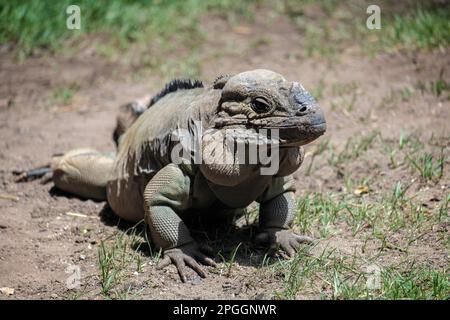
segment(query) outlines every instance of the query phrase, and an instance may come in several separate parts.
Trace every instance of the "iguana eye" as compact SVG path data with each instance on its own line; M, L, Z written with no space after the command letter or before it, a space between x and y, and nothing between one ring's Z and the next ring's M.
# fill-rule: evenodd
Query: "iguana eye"
M258 113L265 113L271 110L271 105L264 98L258 97L253 100L251 106L254 111Z

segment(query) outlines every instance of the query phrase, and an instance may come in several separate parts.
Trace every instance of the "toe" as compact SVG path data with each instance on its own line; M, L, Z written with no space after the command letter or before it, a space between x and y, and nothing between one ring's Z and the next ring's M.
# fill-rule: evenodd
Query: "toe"
M218 266L217 265L212 259L201 253L198 253L196 257L198 261L200 261L202 264L214 267Z
M166 267L171 264L171 260L170 257L166 256L158 263L157 268L159 270L160 270Z
M314 242L314 239L310 237L301 235L295 235L295 238L298 243L307 243L309 244Z
M283 247L283 248L288 255L289 257L293 257L295 255L295 251L293 247L288 244L284 246Z
M178 258L174 258L173 261L178 271L180 278L183 283L185 283L187 280L185 272L185 263L182 258L176 257Z
M205 272L202 269L198 263L191 257L186 257L185 260L186 264L196 272L197 272L197 274L203 278L207 277L206 276Z

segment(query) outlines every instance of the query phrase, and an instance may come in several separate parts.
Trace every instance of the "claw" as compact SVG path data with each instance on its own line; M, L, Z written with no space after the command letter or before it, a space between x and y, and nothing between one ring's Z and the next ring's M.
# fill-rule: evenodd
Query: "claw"
M212 259L201 253L196 256L196 257L199 261L205 265L209 265L210 266L215 267L218 265Z
M173 263L176 267L179 275L182 282L187 282L186 271L186 266L190 267L193 270L197 273L200 277L205 278L206 274L197 262L198 261L206 265L216 266L215 262L200 251L200 247L195 243L192 242L187 244L180 246L176 248L170 249L164 252L165 258L158 264L157 268L161 269Z
M199 276L203 278L207 277L206 276L205 272L204 272L195 260L195 259L188 257L190 258L185 258L185 260L186 264L190 267L195 271L196 271Z
M295 234L296 238L299 243L314 243L315 240L312 238L307 236L299 235Z
M180 278L183 283L185 283L187 280L185 273L185 264L182 258L178 256L172 260L176 267L178 271Z
M283 252L279 253L284 257L290 258L294 256L296 252L300 249L301 244L305 243L309 244L314 242L314 239L307 236L298 235L289 230L281 229L272 228L268 229L264 229L261 233L257 235L255 239L258 244L269 244L269 253L273 254L275 252L279 249L282 249Z
M171 264L171 259L167 256L165 257L161 260L157 266L157 269L160 270L166 267Z
M18 176L15 180L15 182L22 182L37 179L53 171L49 164L38 168L32 169L25 171L15 171L12 173Z

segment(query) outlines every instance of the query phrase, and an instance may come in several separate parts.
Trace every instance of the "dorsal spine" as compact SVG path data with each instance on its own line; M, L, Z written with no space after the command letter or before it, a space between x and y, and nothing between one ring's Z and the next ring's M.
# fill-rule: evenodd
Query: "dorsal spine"
M152 98L148 106L149 107L156 103L159 100L166 95L173 92L180 90L184 90L198 88L202 88L204 87L203 83L199 80L195 79L191 79L179 78L173 80L166 84L163 90L162 90Z

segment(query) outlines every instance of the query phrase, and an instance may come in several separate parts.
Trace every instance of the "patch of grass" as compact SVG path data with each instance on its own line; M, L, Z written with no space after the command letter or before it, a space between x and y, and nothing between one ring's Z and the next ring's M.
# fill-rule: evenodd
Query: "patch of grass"
M129 298L133 292L129 287L123 290L119 287L129 276L133 272L142 272L142 258L140 252L142 243L141 236L144 231L138 228L139 222L136 226L118 234L112 238L102 240L98 249L98 260L100 275L100 284L102 293L106 298L121 299ZM156 256L151 251L150 256Z
M86 35L96 33L112 39L118 47L126 48L130 43L155 41L155 37L161 37L168 41L173 37L187 41L193 41L198 33L198 25L200 17L206 12L213 11L225 13L230 16L251 14L250 6L256 1L249 0L236 2L227 0L173 0L169 1L149 0L128 1L124 0L102 1L79 0L75 3L80 7L81 15L81 30L69 30L66 26L66 8L74 3L68 0L56 1L58 2L38 1L5 1L0 4L0 44L9 43L17 46L21 54L25 57L30 55L37 49L49 49L53 50L62 48L65 40L72 39L77 40Z
M360 32L360 40L362 45L368 52L387 51L389 52L401 50L413 50L422 49L426 50L434 48L444 48L448 46L450 39L450 12L446 7L432 2L427 3L423 2L412 2L412 5L408 5L400 6L402 9L395 10L393 6L393 2L386 1L385 3L380 4L381 12L381 30L369 30L365 27L359 28Z
M437 97L439 97L450 90L450 83L446 82L446 80L442 78L439 78L438 80L425 82L423 81L418 81L417 86L420 91L425 92L429 92ZM448 99L450 98L450 94L447 98Z
M443 220L444 219L449 217L449 208L450 198L450 194L447 194L444 199L440 206L438 208L438 220L439 222Z
M73 83L66 86L60 86L54 89L53 94L50 99L50 103L54 105L66 105L70 104L74 96L78 91L79 89L79 85L75 83Z
M311 259L310 257L308 248L304 248L299 251L291 262L280 261L273 266L270 266L271 271L282 278L284 287L283 291L275 293L275 297L279 299L295 299L297 294L307 280L316 269L321 260L320 259Z
M314 230L319 233L322 238L337 235L344 230L348 230L354 238L361 233L365 235L370 234L373 239L380 239L382 243L382 248L393 248L402 252L408 250L397 245L392 245L386 238L393 233L403 230L408 235L405 235L406 242L405 246L408 246L417 239L417 236L429 231L433 224L440 223L447 218L448 199L444 201L434 209L423 206L421 202L414 201L414 196L407 196L407 192L413 183L405 184L399 181L394 184L392 191L383 192L378 195L372 195L372 191L365 196L353 192L353 184L345 187L352 192L341 194L328 194L316 193L299 197L297 204L297 213L294 219L295 228L301 233L310 232ZM358 186L370 185L370 181L359 182Z
M298 198L297 203L297 213L294 219L294 223L299 229L300 233L304 233L312 229L313 226L319 228L321 236L325 237L329 235L334 231L332 227L338 218L338 214L344 207L343 203L329 195L324 195L317 193L315 194Z
M419 8L405 15L397 14L394 15L394 21L388 25L386 32L387 38L386 43L409 49L422 48L446 47L450 40L450 12L447 8L443 7Z
M400 206L404 205L406 201L405 195L407 190L411 187L411 184L406 186L401 183L402 182L397 182L394 188L391 196L390 199L391 206L394 208L398 208Z
M266 263L264 267L267 275L273 276L279 281L283 281L283 289L276 291L274 296L280 299L292 299L319 296L324 299L449 299L450 285L448 276L449 268L431 267L425 262L416 262L415 258L410 256L413 247L420 245L420 239L426 235L430 235L437 226L444 224L443 234L445 234L445 224L448 219L448 206L450 195L446 195L439 205L434 207L424 206L421 200L415 200L416 195L407 195L412 185L399 181L394 184L392 190L376 196L371 194L367 198L346 194L325 194L317 193L299 198L294 224L301 232L318 231L325 240L330 235L334 236L348 229L354 238L363 240L362 252L351 252L334 249L302 248L292 261L278 261L272 264ZM400 262L388 262L380 257L394 253L402 256ZM404 148L412 147L414 138L403 134L401 140ZM375 243L379 243L378 251L371 249L370 257L365 252L367 243ZM448 243L448 236L437 236L442 244ZM373 265L377 271L375 275L371 273ZM380 266L378 261L385 261Z
M382 272L382 287L381 291L385 299L411 299L415 300L422 299L449 299L450 283L448 275L448 270L443 270L443 271L432 269L428 267L417 268L413 268L410 270L401 272L392 267L390 267Z
M353 160L357 158L363 154L372 144L377 136L379 135L379 131L373 131L367 135L355 138L349 138L345 146L344 150L336 154L332 151L328 161L330 165L335 166L339 166L346 162L346 161Z
M391 89L388 95L384 96L381 101L380 105L381 107L391 105L400 102L406 102L408 101L414 96L415 92L414 88L410 87L411 86L407 86L399 89Z
M98 254L99 258L100 275L101 277L100 283L102 288L102 293L108 296L110 290L114 288L119 280L120 274L123 268L122 266L118 267L116 264L116 255L117 245L113 245L112 247L107 247L103 240L100 245Z
M433 269L427 266L417 266L411 265L405 268L397 265L391 265L384 267L375 264L356 254L348 254L335 250L325 249L318 253L313 254L309 248L303 248L291 261L279 261L265 268L266 273L282 280L284 285L282 290L274 292L277 299L296 299L300 292L303 296L318 295L323 299L448 299L450 284L447 269Z
M305 170L305 175L308 176L310 175L313 168L314 161L316 157L324 153L329 147L329 143L330 143L329 139L320 139L316 144L314 149L310 155L311 160Z
M409 140L409 139L405 134L404 132L401 132L399 138L398 145L401 151L405 146L406 146Z
M383 149L382 150L384 153L389 155L389 159L390 161L389 166L391 169L395 169L399 167L408 162L411 157L415 157L418 152L421 151L423 152L426 147L433 147L431 143L425 144L421 140L417 135L413 134L407 134L402 131L399 136L398 140L386 138L384 138L380 135L381 140Z
M381 10L381 30L369 30L366 26L367 15L366 10L368 6L375 3L368 1L351 1L347 2L331 0L314 1L310 0L285 0L281 10L289 16L304 38L303 43L305 56L316 56L323 57L332 62L339 61L340 54L347 48L354 46L359 47L371 56L381 51L413 50L417 49L446 48L450 40L450 12L446 6L435 2L428 3L411 1L398 6L394 1L384 1L378 4Z
M331 102L331 106L332 110L339 110L339 108L343 108L348 112L352 112L356 103L357 95L358 94L354 93L350 95L350 97L345 96L341 96L337 99L335 99Z
M334 167L340 180L340 185L333 185L334 189L340 191L335 193L316 193L303 195L298 198L298 211L295 220L296 227L302 233L313 232L325 238L338 235L345 230L355 237L370 235L371 239L379 239L381 243L381 250L396 250L404 253L411 244L415 243L416 239L433 230L433 226L445 220L447 216L445 203L434 206L420 196L421 192L411 190L421 190L423 182L437 183L443 179L448 159L444 154L449 142L445 136L439 137L432 135L428 142L424 142L415 134L401 132L398 138L385 138L375 131L366 135L348 140L345 147L339 151L329 145L329 141L323 141L323 145L317 145L306 159L311 158L311 162L306 161L306 173L311 172L314 161L318 161L315 169L329 165ZM378 167L374 174L368 173L364 175L356 174L348 169L347 164L351 162L358 167L366 163L371 154L364 154L367 150L380 147L381 141L381 150L387 157L378 159ZM393 240L398 232L404 233L402 243ZM410 169L420 174L420 179L411 179ZM396 170L396 180L391 181L389 169ZM324 155L320 157L313 157L319 153ZM385 171L384 178L378 174ZM409 159L416 163L415 167Z
M443 148L440 154L436 159L432 154L426 153L413 157L406 155L409 162L414 169L419 172L421 178L426 182L438 182L443 175L444 170L445 158Z
M335 14L336 10L340 10L337 1L321 1L318 3L307 0L300 1L292 0L285 0L282 8L283 12L289 16L304 37L303 46L305 55L309 57L318 56L325 57L331 61L336 61L339 52L344 42L350 39L349 35L346 31L347 25L341 24L332 25L329 21ZM315 15L317 5L323 14ZM323 15L327 16L325 19Z
M363 229L368 226L374 226L378 217L375 205L366 203L355 204L349 203L345 205L345 209L349 215L347 219L346 219L348 224L351 228L352 235L355 236Z
M229 277L231 275L231 271L235 263L236 259L236 255L242 243L239 243L232 251L228 259L227 259L220 253L218 254L219 256L222 260L224 264L226 272L225 274Z

